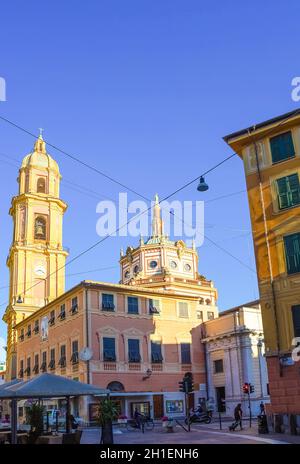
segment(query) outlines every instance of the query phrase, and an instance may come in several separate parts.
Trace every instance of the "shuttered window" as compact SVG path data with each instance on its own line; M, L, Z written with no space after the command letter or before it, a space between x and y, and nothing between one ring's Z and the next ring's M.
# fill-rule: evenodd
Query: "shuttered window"
M292 274L300 272L300 233L296 233L288 236L285 236L284 239L286 259L287 271L288 274Z
M103 360L107 362L114 362L116 361L115 344L115 338L109 337L104 337L103 340Z
M138 363L141 361L140 351L140 347L139 340L137 339L128 339L128 358L129 362Z
M278 199L279 209L284 209L300 204L300 187L298 174L294 174L289 176L278 179L277 181Z
M270 143L272 158L273 163L276 163L294 157L295 153L293 141L291 132L290 131L271 138Z
M136 297L128 297L128 313L131 314L137 314L139 313L138 302L138 298Z
M189 343L181 343L181 363L184 364L190 364L191 362L191 344Z
M182 318L187 318L189 317L188 308L188 303L184 302L180 302L178 303L179 307L179 317Z
M151 341L151 357L152 363L162 363L163 360L162 356L161 343L159 342Z

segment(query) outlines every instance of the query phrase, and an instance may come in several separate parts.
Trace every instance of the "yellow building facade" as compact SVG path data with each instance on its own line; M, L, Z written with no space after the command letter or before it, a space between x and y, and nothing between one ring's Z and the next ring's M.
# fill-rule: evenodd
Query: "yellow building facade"
M63 248L62 241L63 216L67 206L59 197L61 176L58 165L47 152L45 142L40 134L35 144L32 152L23 159L18 178L19 192L17 196L13 197L11 207L9 212L13 219L13 240L9 252L7 260L10 276L9 304L6 309L3 319L7 324L7 380L17 377L16 356L16 334L14 327L17 323L60 295L65 292L65 262L68 252Z
M299 185L300 173L300 113L291 112L224 137L225 140L242 159L244 163L255 252L267 358L269 374L271 401L273 412L292 413L300 413L300 379L297 366L291 355L295 345L294 338L300 336L300 189Z

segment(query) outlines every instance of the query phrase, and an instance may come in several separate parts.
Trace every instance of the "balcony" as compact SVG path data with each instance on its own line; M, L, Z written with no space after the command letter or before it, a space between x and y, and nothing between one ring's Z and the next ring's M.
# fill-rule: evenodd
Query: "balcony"
M117 369L117 363L115 362L105 362L104 360L103 365L103 370L106 371L116 371Z
M152 372L162 372L163 370L163 364L161 363L152 363L151 368Z
M133 362L128 364L129 370L130 371L141 371L141 364L139 363L135 363Z

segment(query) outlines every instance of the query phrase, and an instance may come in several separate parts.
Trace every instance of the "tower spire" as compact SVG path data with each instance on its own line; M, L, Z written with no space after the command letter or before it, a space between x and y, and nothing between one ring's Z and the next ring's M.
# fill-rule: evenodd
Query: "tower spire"
M42 134L44 130L43 128L39 128L39 135L35 143L34 148L34 152L36 152L46 154L46 145Z
M163 221L161 215L161 208L160 206L158 194L155 194L155 201L153 214L152 227L152 235L155 236L159 237L163 236L164 232L163 227Z

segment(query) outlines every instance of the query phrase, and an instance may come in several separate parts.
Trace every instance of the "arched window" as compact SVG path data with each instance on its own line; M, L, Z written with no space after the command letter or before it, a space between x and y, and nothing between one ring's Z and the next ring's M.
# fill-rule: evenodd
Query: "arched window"
M46 240L46 225L47 223L45 218L41 216L37 216L35 220L35 224L34 233L35 239L42 240Z
M112 392L121 392L125 390L123 384L117 381L112 381L107 385L107 389L111 391Z
M37 193L46 193L46 183L45 178L41 177L39 179L38 177L37 184Z

